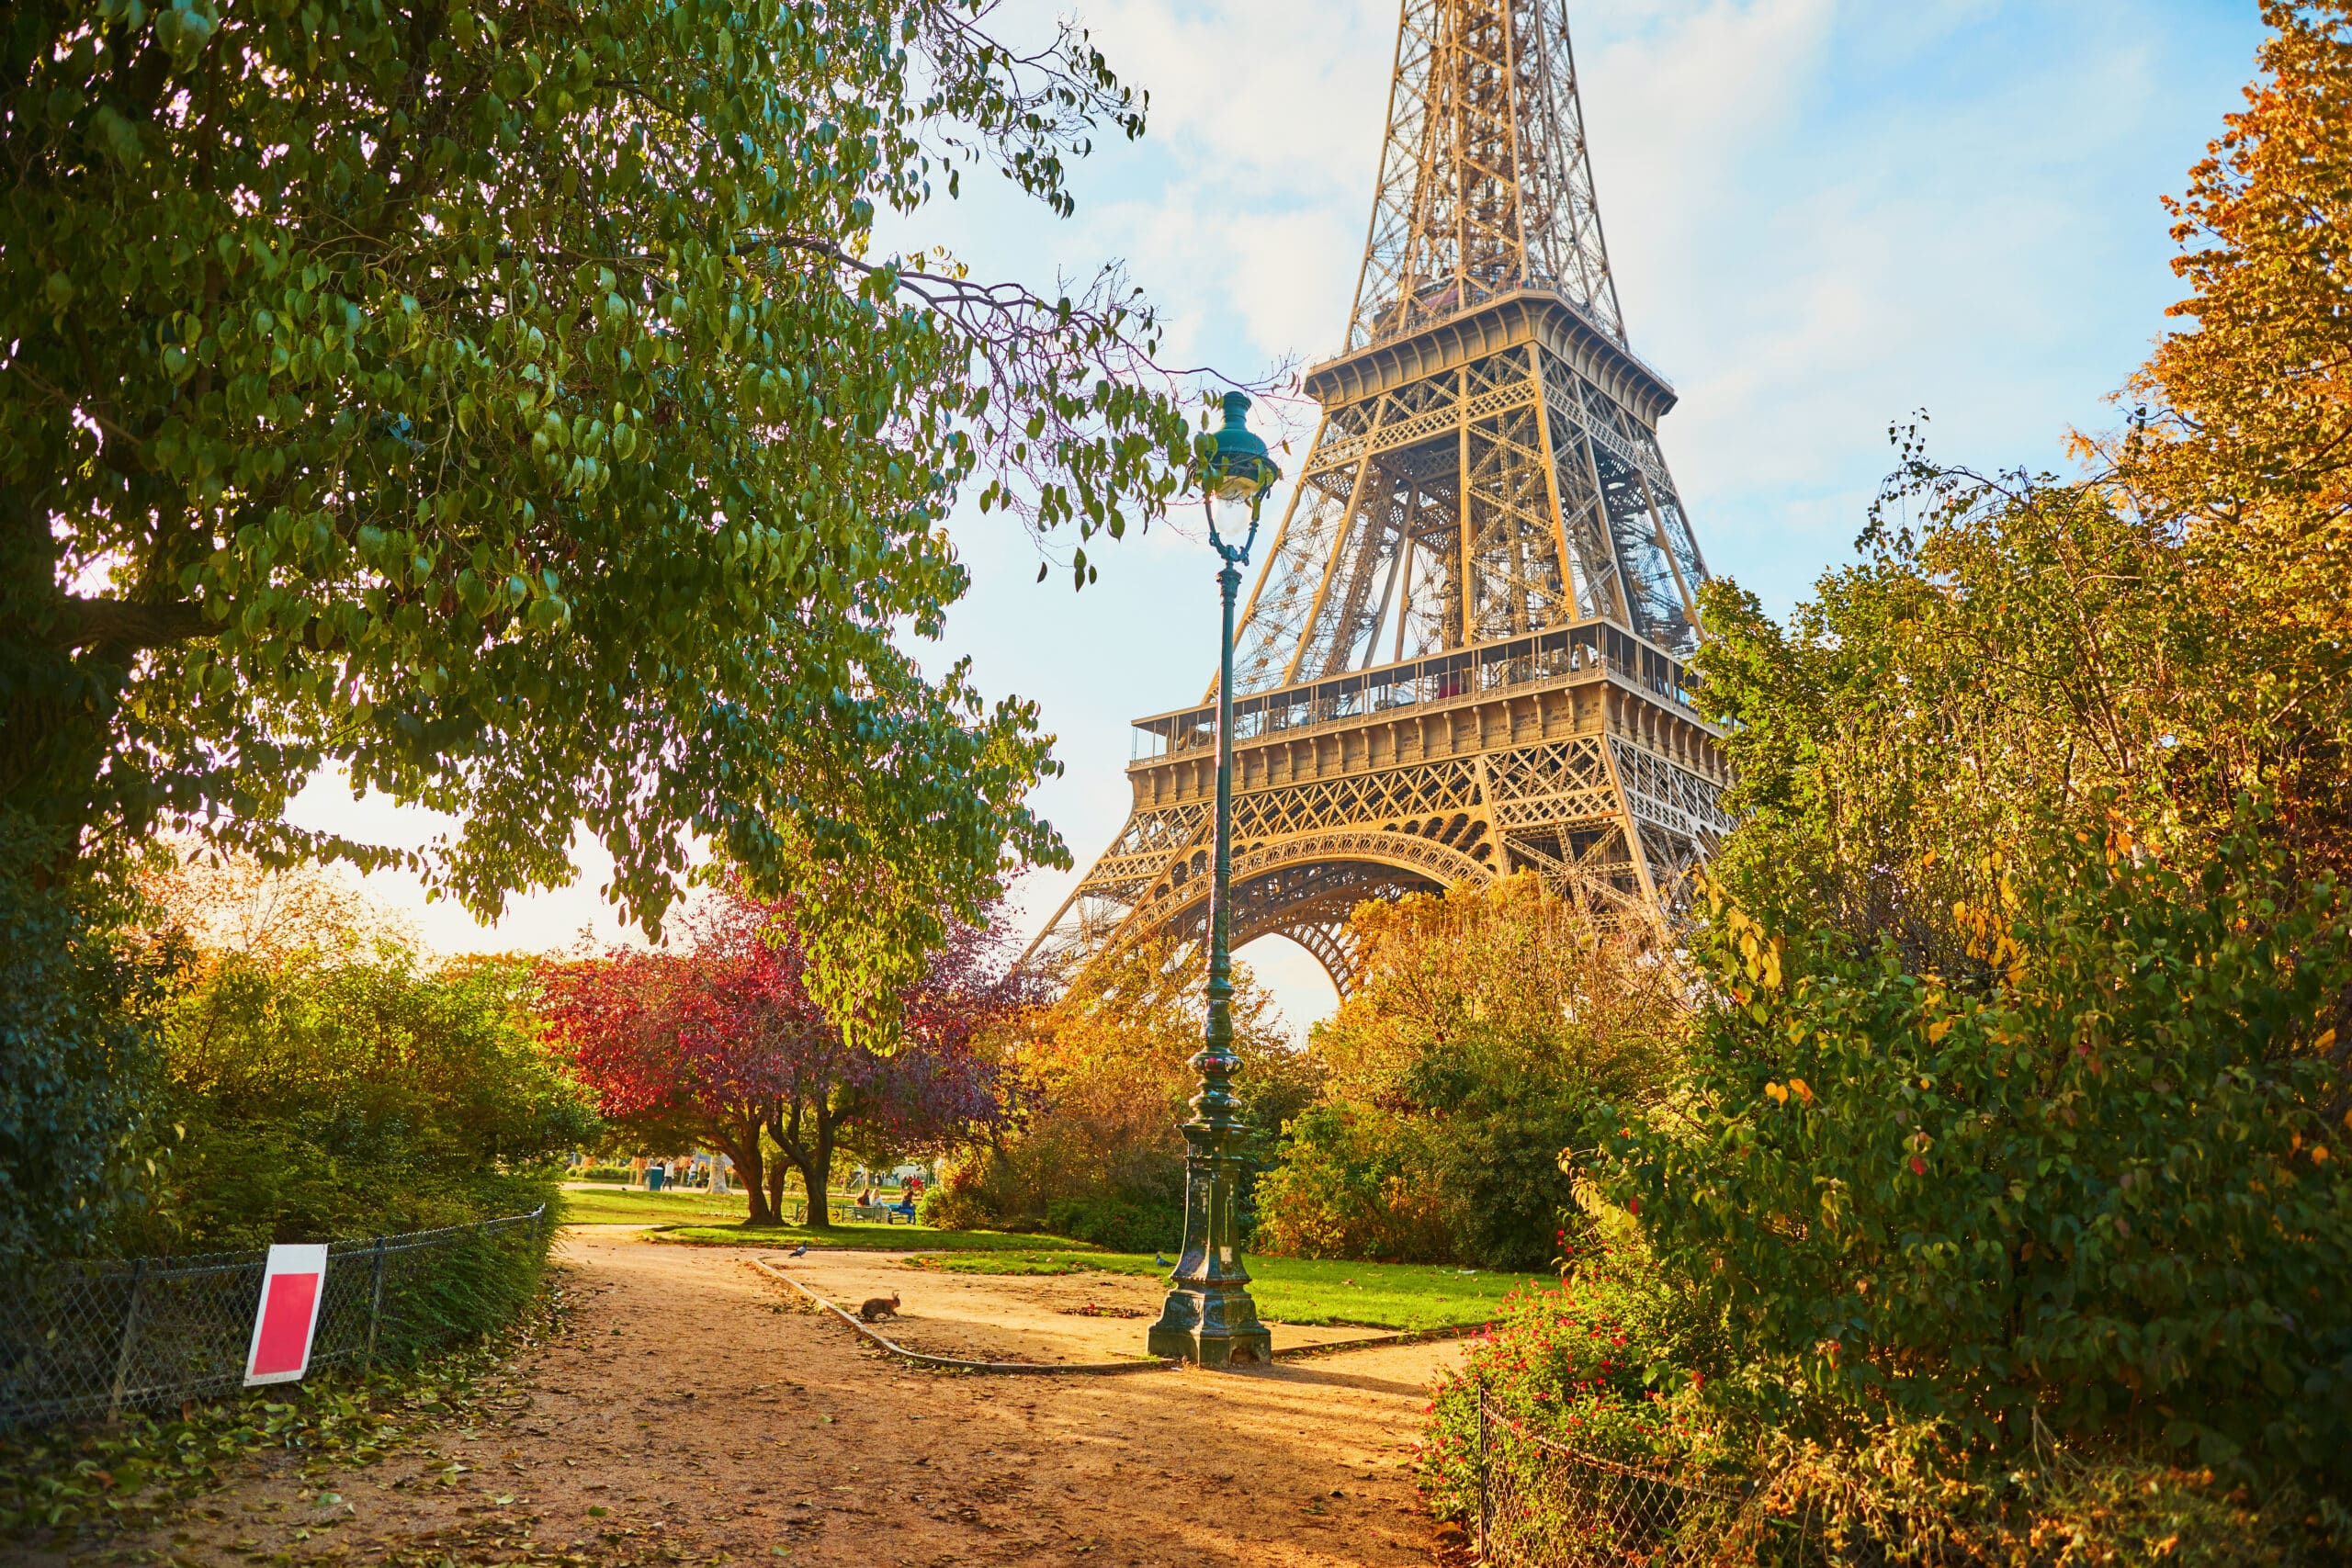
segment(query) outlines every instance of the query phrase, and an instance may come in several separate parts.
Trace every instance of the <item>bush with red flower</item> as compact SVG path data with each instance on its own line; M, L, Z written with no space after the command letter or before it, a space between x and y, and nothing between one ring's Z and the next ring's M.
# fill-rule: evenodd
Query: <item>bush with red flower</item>
M1596 1204L1605 1216L1597 1227L1605 1238L1564 1259L1558 1284L1529 1287L1507 1297L1496 1325L1465 1347L1459 1367L1434 1380L1419 1447L1420 1483L1442 1517L1462 1517L1474 1508L1478 1489L1478 1402L1487 1404L1490 1443L1510 1433L1545 1438L1615 1461L1688 1473L1741 1470L1747 1456L1737 1445L1740 1426L1712 1405L1693 1360L1720 1356L1704 1322L1668 1289L1624 1220Z

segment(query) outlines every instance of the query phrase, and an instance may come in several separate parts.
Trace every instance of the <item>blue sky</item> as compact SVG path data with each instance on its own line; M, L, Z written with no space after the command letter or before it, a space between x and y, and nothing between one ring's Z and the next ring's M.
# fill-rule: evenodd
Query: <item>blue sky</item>
M1938 455L1979 465L2062 467L2065 431L2113 423L2107 396L2141 359L2179 291L2161 203L2238 102L2262 34L2250 0L1569 0L1600 209L1633 346L1681 393L1660 434L1709 564L1785 612L1822 570L1846 558L1890 456L1888 424L1924 408ZM905 245L947 243L981 273L1046 285L1119 258L1167 318L1169 364L1211 364L1245 375L1335 352L1356 280L1394 49L1396 0L1069 0L1117 70L1152 92L1151 131L1140 143L1106 143L1079 171L1077 216L1058 221L983 178L889 239ZM971 513L954 525L975 584L933 658L971 653L983 688L1038 699L1068 771L1039 796L1082 867L1124 819L1129 719L1197 696L1214 662L1216 603L1206 547L1166 527L1097 553L1101 581L1077 594L1061 573L1037 585L1035 548L1000 518ZM561 945L585 926L614 931L596 897L597 857L583 852L581 885L524 900L492 931L388 876L375 886L442 950ZM1275 938L1247 953L1301 1026L1333 1001L1313 961ZM414 841L424 821L321 784L303 800L304 818ZM1021 903L1034 922L1057 904L1076 873L1031 876ZM1011 0L1007 27L1035 29L1057 7ZM1273 412L1303 453L1314 410Z

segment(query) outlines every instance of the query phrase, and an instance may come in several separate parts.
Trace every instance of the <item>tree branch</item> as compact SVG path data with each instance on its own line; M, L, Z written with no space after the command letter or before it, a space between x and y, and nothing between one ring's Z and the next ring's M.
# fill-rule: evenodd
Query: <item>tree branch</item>
M144 603L70 596L64 597L44 639L51 648L80 649L104 643L128 651L151 649L209 637L215 631L199 604L189 602Z

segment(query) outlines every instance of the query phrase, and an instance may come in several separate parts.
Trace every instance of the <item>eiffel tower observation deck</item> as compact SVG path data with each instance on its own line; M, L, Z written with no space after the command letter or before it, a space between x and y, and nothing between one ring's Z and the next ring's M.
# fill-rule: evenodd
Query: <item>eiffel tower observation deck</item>
M1357 967L1345 920L1358 902L1537 871L1574 896L1635 916L1660 919L1729 824L1717 802L1729 779L1714 731L1690 707L1684 660L1698 643L1696 593L1708 574L1655 434L1676 394L1628 345L1600 221L1563 0L1405 0L1371 226L1343 353L1309 369L1305 385L1323 412L1297 485L1236 633L1233 942L1285 934L1315 954L1345 995ZM1113 946L1148 937L1198 940L1205 919L1216 773L1215 689L1202 703L1136 721L1131 818L1031 949L1031 962L1065 969Z

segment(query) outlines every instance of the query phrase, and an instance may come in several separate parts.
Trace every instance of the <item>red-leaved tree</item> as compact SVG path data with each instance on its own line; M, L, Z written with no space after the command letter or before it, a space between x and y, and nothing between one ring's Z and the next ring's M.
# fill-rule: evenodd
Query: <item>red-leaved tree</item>
M846 1034L808 995L807 959L787 908L726 893L708 899L688 917L677 952L620 952L549 965L546 992L548 1024L609 1121L636 1125L693 1123L704 1143L732 1159L748 1189L752 1225L779 1224L788 1168L801 1173L811 1226L831 1223L823 1195L835 1152L848 1139L911 1155L938 1152L1003 1128L1018 1112L1013 1077L980 1045L1032 999L1026 982L1005 972L1001 937L989 928L959 928L899 1003L898 1017ZM763 1131L786 1157L771 1163L763 1151Z

